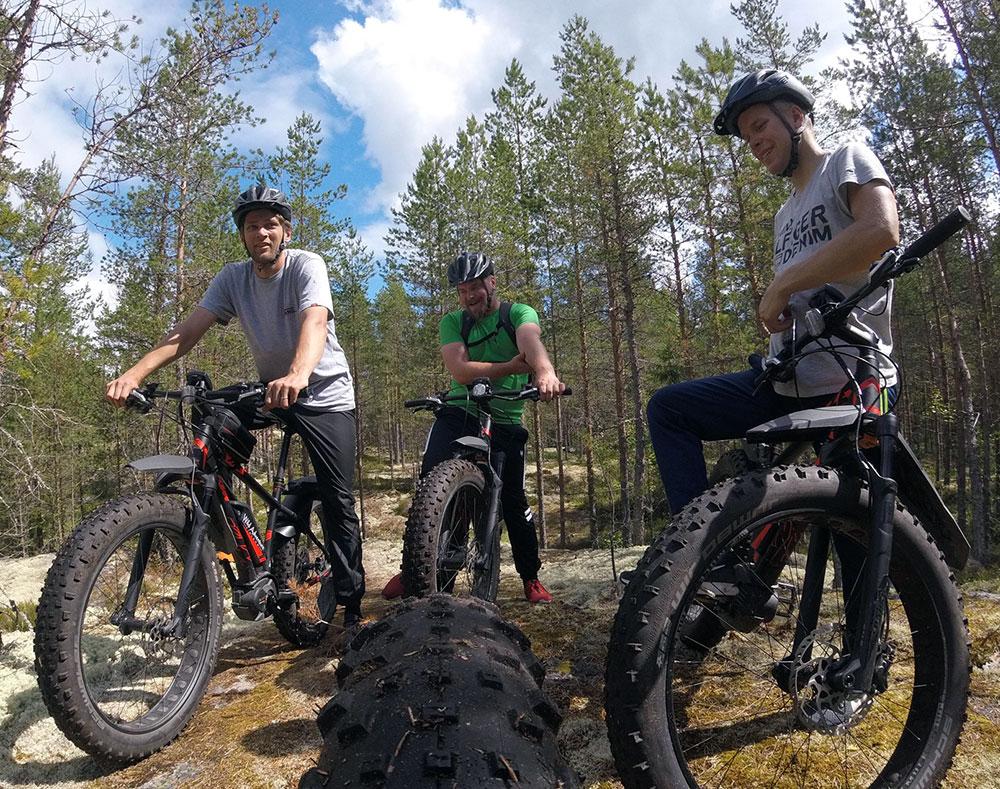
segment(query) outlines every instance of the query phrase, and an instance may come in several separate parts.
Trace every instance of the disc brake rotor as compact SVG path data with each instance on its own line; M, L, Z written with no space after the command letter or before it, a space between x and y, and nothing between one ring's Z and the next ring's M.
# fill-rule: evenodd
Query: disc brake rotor
M827 680L828 673L841 657L842 626L833 624L827 624L818 628L804 638L794 656L790 683L797 719L808 729L822 734L841 735L861 721L872 706L873 698L869 693L859 696L855 693L847 693L834 689Z

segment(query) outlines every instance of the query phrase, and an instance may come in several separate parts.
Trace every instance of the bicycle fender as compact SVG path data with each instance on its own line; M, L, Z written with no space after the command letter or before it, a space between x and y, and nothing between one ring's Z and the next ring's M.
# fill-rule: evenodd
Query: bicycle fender
M131 461L126 466L140 472L152 473L163 472L180 474L189 476L194 470L194 461L189 457L177 455L162 454Z
M964 568L969 558L970 544L954 517L945 504L904 438L900 435L897 439L894 474L899 486L899 497L920 520L942 550L949 565L956 569Z
M304 523L308 523L310 511L314 500L318 499L318 491L314 477L295 480L289 484L289 489L281 500L284 505L295 512ZM288 539L294 538L299 533L305 531L287 516L279 511L272 532Z
M465 436L452 441L452 447L457 457L465 457L470 454L489 454L489 448L486 441L477 437Z

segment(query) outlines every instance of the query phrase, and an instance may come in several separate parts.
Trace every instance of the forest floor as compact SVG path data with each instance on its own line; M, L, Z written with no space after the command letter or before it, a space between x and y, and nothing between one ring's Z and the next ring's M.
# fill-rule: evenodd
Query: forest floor
M338 633L334 628L320 647L300 651L285 642L270 622L249 623L226 619L223 644L213 680L192 722L175 743L135 766L105 771L63 737L46 711L34 679L31 632L4 633L0 659L0 787L295 787L302 773L312 766L323 743L315 726L315 710L335 693ZM551 550L543 552L542 580L557 598L553 604L533 607L525 603L505 545L499 604L504 615L524 630L547 670L545 690L565 715L559 736L560 748L586 787L619 787L607 739L603 708L603 673L609 629L617 604L609 550ZM1000 787L1000 576L981 572L962 583L972 639L974 668L968 720L946 787ZM377 595L385 581L397 571L406 495L386 492L370 497L366 507L370 525L364 553L367 574L366 621L376 620L392 606ZM36 600L52 555L0 562L0 602ZM635 548L616 552L617 570L634 566L643 549Z

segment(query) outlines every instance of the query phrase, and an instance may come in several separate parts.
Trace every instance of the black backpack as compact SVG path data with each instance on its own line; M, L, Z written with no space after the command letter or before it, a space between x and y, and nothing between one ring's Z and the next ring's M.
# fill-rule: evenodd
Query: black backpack
M468 311L462 311L461 338L467 348L473 347L489 340L496 336L502 327L506 331L515 347L517 349L516 332L510 317L512 302L501 302L499 308L499 316L496 329L492 332L470 344L469 339L476 320Z

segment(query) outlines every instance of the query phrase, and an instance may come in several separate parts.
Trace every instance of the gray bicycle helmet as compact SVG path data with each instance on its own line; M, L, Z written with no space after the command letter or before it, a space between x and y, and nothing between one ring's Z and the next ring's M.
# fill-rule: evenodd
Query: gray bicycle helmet
M284 194L280 191L267 186L258 184L244 191L237 199L231 215L237 227L241 232L246 215L252 211L264 208L273 210L287 221L291 221L292 215L290 203Z
M474 252L461 252L448 268L447 274L450 285L456 286L462 283L469 282L494 273L493 263L483 254Z
M731 87L714 122L714 131L720 135L740 135L737 123L740 115L749 106L760 103L770 103L779 99L791 101L808 113L812 111L815 101L810 91L796 78L787 72L775 69L763 69L745 76L735 82Z

